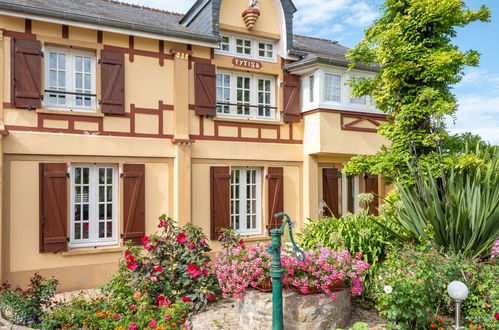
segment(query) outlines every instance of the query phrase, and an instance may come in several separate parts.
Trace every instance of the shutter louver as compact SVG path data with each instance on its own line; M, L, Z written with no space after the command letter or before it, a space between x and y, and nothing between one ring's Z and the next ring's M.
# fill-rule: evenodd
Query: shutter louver
M195 63L195 114L203 116L216 116L216 80L215 65L202 63Z
M370 204L369 209L369 214L378 215L378 205L379 207L378 198L378 175L372 174L366 174L364 175L365 183L365 189L366 193L370 193L373 194L373 202Z
M300 76L290 74L284 71L283 92L284 114L284 122L291 123L300 122L301 118L300 88Z
M115 114L120 115L125 114L125 86L124 63L124 54L119 52L103 50L101 52L101 91L102 95L101 100L101 112L110 115Z
M278 213L284 211L284 201L283 178L283 167L269 167L267 176L268 184L268 207L269 211L268 218L269 227L268 225L269 234L271 229L278 228L282 225L283 220L282 216L277 218L274 216Z
M123 214L124 219L123 224L123 241L125 242L131 240L136 244L141 244L141 239L145 234L145 164L123 164L123 203L124 207Z
M211 203L211 240L218 240L218 235L221 229L231 227L230 218L230 167L210 167L210 185L211 191L210 195Z
M12 55L12 72L11 76L12 100L11 102L14 107L32 109L41 108L41 42L34 40L29 40L13 38L12 43L13 54Z
M324 168L323 171L323 197L324 201L328 207L323 214L326 216L333 216L337 218L340 216L339 207L339 190L340 188L339 183L340 173L338 169L334 168Z
M39 163L39 169L40 185L39 189L40 197L40 240L39 249L41 253L47 253L51 252L55 253L60 252L67 251L67 220L68 216L67 211L67 165L64 163Z

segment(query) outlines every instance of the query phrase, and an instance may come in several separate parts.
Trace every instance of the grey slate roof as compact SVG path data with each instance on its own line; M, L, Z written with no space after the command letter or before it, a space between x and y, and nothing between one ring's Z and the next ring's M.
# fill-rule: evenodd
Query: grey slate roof
M302 58L298 61L286 66L287 69L291 69L315 63L321 63L335 65L345 67L352 63L345 56L349 48L342 45L335 41L298 35L293 35L293 51ZM363 70L374 71L378 71L378 66L374 65L358 65L357 68Z
M48 17L84 22L140 31L204 41L216 42L217 38L209 33L212 31L200 31L178 24L183 15L129 5L124 4L116 1L102 0L0 0L0 9L9 10L29 14L40 15Z

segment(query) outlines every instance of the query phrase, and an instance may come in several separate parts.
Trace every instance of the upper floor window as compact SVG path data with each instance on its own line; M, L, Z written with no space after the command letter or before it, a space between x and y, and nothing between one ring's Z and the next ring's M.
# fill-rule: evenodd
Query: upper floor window
M230 72L218 72L216 78L217 112L219 116L236 117L263 120L276 120L275 79L273 76L250 74L235 72Z
M44 104L46 108L63 109L67 109L83 111L95 111L96 105L96 96L95 92L96 80L95 69L96 61L94 53L64 48L45 47L45 87Z
M337 74L333 74L327 73L325 75L324 91L325 91L324 97L326 102L341 102L341 97L342 97L341 93L342 87L342 79L341 75Z
M312 76L309 76L309 102L313 102L314 100L314 86L315 82L314 75L310 75Z
M231 55L237 57L252 58L270 61L276 61L275 42L269 40L265 40L229 35L222 35L219 46L217 50L218 53Z

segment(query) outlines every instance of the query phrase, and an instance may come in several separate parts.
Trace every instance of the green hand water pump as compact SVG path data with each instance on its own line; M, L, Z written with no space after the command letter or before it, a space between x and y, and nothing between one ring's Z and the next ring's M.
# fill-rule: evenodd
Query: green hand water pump
M272 238L271 244L268 250L269 254L272 254L272 259L270 267L270 275L272 279L272 300L273 304L272 319L272 330L284 330L283 319L283 307L282 284L282 278L284 275L284 271L280 256L281 256L281 237L284 232L286 224L288 224L290 240L291 240L296 256L297 260L305 261L305 254L295 243L292 233L292 223L290 218L286 213L280 212L275 215L275 217L285 216L285 219L280 228L271 229L270 233Z

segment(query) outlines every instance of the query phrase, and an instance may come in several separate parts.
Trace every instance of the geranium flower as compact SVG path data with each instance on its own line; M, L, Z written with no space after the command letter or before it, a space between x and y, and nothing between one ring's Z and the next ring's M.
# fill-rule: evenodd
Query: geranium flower
M206 268L205 267L202 271L202 273L204 276L208 276L208 269Z
M148 325L148 328L154 328L156 326L157 320L156 318L153 318Z
M157 227L159 228L164 227L166 227L167 223L167 222L163 220L161 221L160 221Z
M187 272L194 278L199 277L201 273L199 267L195 264L189 264L187 268Z
M177 239L177 241L181 243L185 243L187 241L187 237L185 233L181 232L183 233L178 234Z
M192 250L195 248L195 244L192 242L190 243L189 244L189 249Z
M215 300L215 295L213 294L208 294L207 297L208 300L212 302L213 301Z
M125 258L127 261L134 258L133 257L133 256L129 250L126 250L124 254Z
M134 260L132 260L128 263L127 268L130 270L134 270L136 269L138 265L136 261Z
M191 302L192 301L188 296L184 295L182 298L182 301L185 302Z

